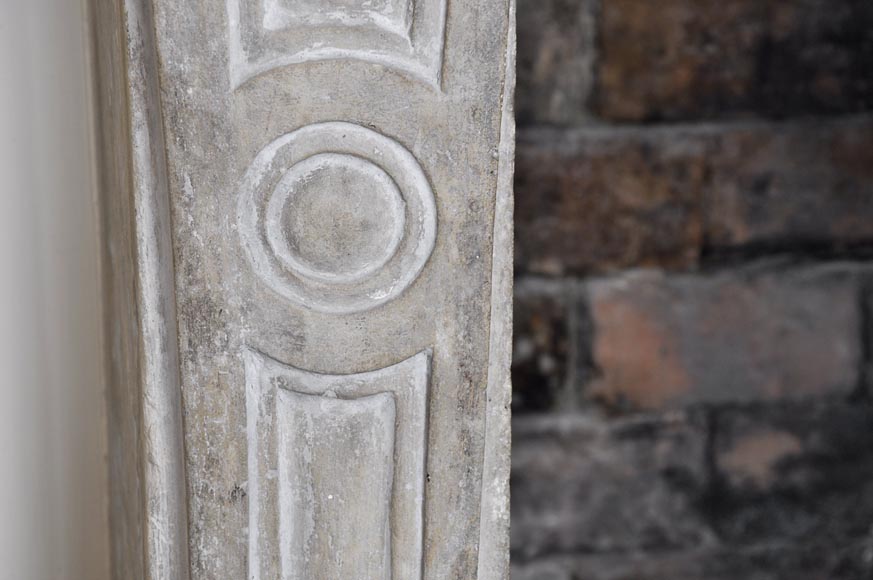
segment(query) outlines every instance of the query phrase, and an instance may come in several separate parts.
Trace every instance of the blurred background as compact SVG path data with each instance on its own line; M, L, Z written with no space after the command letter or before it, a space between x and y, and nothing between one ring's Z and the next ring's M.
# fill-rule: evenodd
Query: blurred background
M108 574L106 431L100 335L101 319L98 240L90 131L92 125L82 3L77 0L0 0L0 370L0 580L107 580Z
M873 578L873 35L873 3L869 0L519 0L516 201L516 292L513 379L512 561L515 580L816 580Z
M519 0L518 119L512 561L515 580L820 580L873 579L873 1L862 0ZM0 559L3 579L107 579L105 424L100 367L99 275L83 14L79 2L62 0L0 0L0 369Z

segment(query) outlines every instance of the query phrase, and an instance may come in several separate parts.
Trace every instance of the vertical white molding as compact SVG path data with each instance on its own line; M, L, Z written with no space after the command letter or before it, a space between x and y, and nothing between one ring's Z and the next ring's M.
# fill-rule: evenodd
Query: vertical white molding
M510 492L509 487L511 444L511 378L510 373L512 350L513 229L513 187L515 140L514 96L516 76L516 0L510 0L507 30L505 76L502 99L501 126L495 214L493 235L492 284L486 419L485 448L481 502L478 580L503 580L509 577L509 558Z
M90 5L97 90L102 210L103 214L107 296L107 338L110 402L110 440L117 446L110 450L110 467L113 502L113 575L146 580L186 580L189 576L186 496L171 223L153 19L150 0L94 0Z
M149 3L141 0L125 0L128 59L127 81L131 129L132 169L137 257L137 297L141 335L142 387L142 409L145 498L146 578L150 580L185 580L189 574L181 403L170 212L156 55L154 41L154 24Z

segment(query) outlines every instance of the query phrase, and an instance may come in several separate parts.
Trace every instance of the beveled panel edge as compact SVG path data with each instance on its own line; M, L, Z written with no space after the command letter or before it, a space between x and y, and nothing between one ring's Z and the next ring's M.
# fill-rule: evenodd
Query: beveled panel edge
M157 54L151 3L138 0L125 0L128 38L128 79L135 214L134 226L137 241L139 322L142 336L142 408L144 460L143 475L145 481L147 578L151 580L181 580L189 578L187 500L181 402L181 385L176 317L176 298L168 180L159 88Z
M396 426L396 393L380 392L353 398L332 397L328 394L305 394L293 390L277 389L275 395L277 454L277 490L279 509L279 546L281 575L294 580L310 580L313 576L311 567L319 570L315 577L343 578L349 575L338 573L336 559L324 557L323 541L318 541L323 532L329 539L329 548L342 555L340 567L366 578L392 580L392 542L391 510L395 484ZM336 468L339 474L328 472L315 473L324 463L317 458L325 450L324 438L334 444L337 431L350 428L348 421L339 429L329 419L352 418L367 416L367 427L377 430L360 432L361 437L350 446L336 447L344 452L340 461L331 462L328 468ZM367 497L369 501L349 502L344 496L341 502L344 508L333 512L334 518L327 518L324 510L317 509L320 503L323 507L325 496L316 492L327 481L341 479L353 462L360 464L362 455L368 456L368 472L359 479L346 479L337 496L327 495L327 500L337 500L345 493ZM363 510L376 517L366 525L343 530L351 520L349 512ZM309 417L300 422L316 443L300 433L300 426L288 417L296 415ZM322 557L312 553L311 541L322 544ZM306 463L310 471L291 467L300 463ZM313 522L311 530L302 522Z
M110 414L110 439L122 437L124 448L109 456L112 534L124 537L113 541L112 568L114 577L136 580L186 580L190 578L187 502L173 252L169 191L159 83L155 27L151 0L87 0L93 56L95 103L102 105L95 116L100 143L97 165L102 232L104 284L116 295L107 298L104 344L110 379L106 385L110 401L122 401L115 415Z
M354 47L318 46L300 47L252 59L247 54L242 41L240 0L225 0L225 7L228 20L228 69L230 81L230 90L234 91L250 80L275 69L291 65L338 60L347 60L379 65L423 84L438 92L442 91L442 72L445 55L445 43L447 20L448 0L431 0L437 3L438 22L434 23L436 32L434 54L427 56L412 43L413 30L405 38L411 50L407 53L370 47ZM409 24L414 28L415 22Z
M395 397L396 414L395 450L393 464L398 473L413 476L412 485L398 486L399 479L395 479L392 497L392 518L402 515L415 532L411 541L400 550L394 550L393 535L399 531L392 528L392 564L398 564L399 580L420 580L424 573L424 544L427 468L429 449L429 410L433 349L428 347L409 357L387 366L361 372L335 374L310 371L283 362L249 345L244 345L241 352L245 378L248 491L248 578L257 580L261 578L260 542L259 531L260 527L259 422L261 399L264 388L262 382L263 377L285 376L297 384L290 392L305 395L323 396L329 391L340 398L353 399L374 394L389 393ZM416 384L414 391L420 391L417 399L390 384L390 378L405 377ZM404 443L414 443L420 448L420 456L402 457ZM413 431L407 420L420 418L420 427ZM401 512L393 511L399 495ZM407 404L401 400L407 395L411 396ZM273 389L288 388L273 385ZM349 383L343 387L338 383Z

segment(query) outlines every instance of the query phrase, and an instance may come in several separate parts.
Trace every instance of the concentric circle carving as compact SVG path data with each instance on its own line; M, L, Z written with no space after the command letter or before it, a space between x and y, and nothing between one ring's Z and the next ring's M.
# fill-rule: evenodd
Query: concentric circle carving
M436 209L433 193L421 167L410 152L395 141L372 130L351 123L331 122L307 126L274 140L258 154L243 178L238 207L239 234L243 245L256 273L277 293L298 304L322 312L345 313L367 310L397 297L417 278L432 252L436 236Z

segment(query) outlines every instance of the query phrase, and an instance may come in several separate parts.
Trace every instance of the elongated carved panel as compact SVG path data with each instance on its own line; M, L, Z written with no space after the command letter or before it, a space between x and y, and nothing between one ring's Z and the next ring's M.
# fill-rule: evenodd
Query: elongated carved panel
M511 339L514 0L118 0L88 0L100 18L101 119L107 230L107 287L112 289L108 336L112 348L115 451L112 472L120 473L113 505L117 577L162 580L506 580L508 572L509 363Z
M247 406L249 521L249 579L310 580L324 578L353 578L364 580L421 579L427 410L430 356L426 351L388 368L351 375L329 375L307 372L281 363L252 349L244 352Z
M394 461L395 402L392 393L381 393L350 400L301 394L281 389L276 392L277 449L278 459L279 547L282 579L303 580L318 578L354 578L391 579L390 527L389 523Z
M227 0L230 43L230 77L234 88L254 76L278 67L309 62L346 59L378 64L410 76L435 88L440 86L445 20L446 0Z

